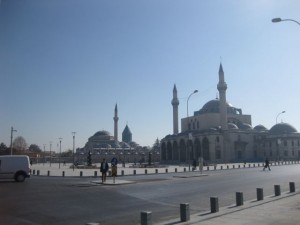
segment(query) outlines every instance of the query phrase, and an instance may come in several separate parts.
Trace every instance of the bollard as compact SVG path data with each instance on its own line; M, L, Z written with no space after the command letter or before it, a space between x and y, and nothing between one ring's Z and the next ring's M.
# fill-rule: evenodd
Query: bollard
M180 206L180 214L181 222L185 222L190 220L190 215L189 204L187 203L181 203Z
M235 169L235 165L233 165L233 169Z
M274 188L275 196L280 196L281 194L280 185L274 185Z
M50 176L50 171L48 169L47 174L47 176Z
M244 169L246 166L246 164L244 164Z
M251 166L249 163L248 165L249 169Z
M35 175L35 170L33 170L33 175Z
M207 171L209 171L209 166L207 166Z
M264 199L263 188L259 188L255 189L257 190L257 201L263 200Z
M289 186L290 192L295 192L295 182L289 182Z
M97 177L97 171L94 171L94 177Z
M164 170L167 172L165 173L168 173L168 169Z
M133 174L136 175L136 170L133 170Z
M239 170L240 169L240 165L238 165Z
M253 164L253 167L255 167L255 164Z
M83 175L83 171L80 171L80 177L84 176Z
M141 225L152 225L152 212L150 211L145 211L141 212Z
M64 178L65 174L65 171L62 171L62 175Z
M147 174L147 169L145 169L145 174Z
M177 168L175 168L175 173L177 173Z
M219 211L218 197L210 197L211 212L212 213L220 212Z
M158 169L155 169L155 173L157 174L158 173Z
M221 166L221 170L223 170L223 166Z
M186 168L184 168L184 172L186 172Z
M236 206L240 206L244 204L243 199L243 192L236 192Z
M227 169L229 169L229 165L227 165Z
M37 170L37 176L41 175L40 174L40 170Z
M121 176L124 176L124 170L121 171Z

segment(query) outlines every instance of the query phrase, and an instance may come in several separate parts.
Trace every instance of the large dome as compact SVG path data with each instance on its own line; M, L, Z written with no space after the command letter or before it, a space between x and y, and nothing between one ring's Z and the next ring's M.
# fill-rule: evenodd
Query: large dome
M96 137L101 136L110 136L110 133L108 131L102 130L103 131L99 131L94 134L94 136L98 136Z
M297 130L291 125L287 123L279 123L275 125L270 129L269 133L272 134L284 134L293 133L297 133Z
M199 111L200 114L205 113L219 113L220 111L220 101L219 99L216 99L212 100L206 103ZM226 103L227 105L227 107L233 107L230 104Z

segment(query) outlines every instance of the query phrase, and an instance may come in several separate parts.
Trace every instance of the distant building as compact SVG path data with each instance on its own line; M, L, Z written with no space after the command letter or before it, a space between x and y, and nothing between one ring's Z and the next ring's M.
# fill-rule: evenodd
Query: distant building
M114 116L113 118L114 122L114 136L112 136L109 132L104 130L96 132L93 136L90 137L84 147L84 148L78 150L78 153L86 154L86 153L90 152L93 154L104 154L117 153L114 151L127 150L133 150L139 146L138 144L132 141L132 134L127 124L122 135L122 141L118 141L118 110L117 105L115 105Z
M276 124L269 130L262 125L258 125L252 128L251 115L242 114L242 109L234 107L226 101L226 97L227 83L226 85L222 64L220 64L219 71L219 80L217 87L219 94L219 98L208 101L200 110L194 112L194 115L181 119L181 133L178 129L178 109L179 101L177 95L177 89L174 84L172 101L173 109L173 133L164 137L161 141L161 160L168 163L189 162L194 159L198 160L201 156L207 162L232 162L255 161L260 161L266 158L270 160L292 160L300 158L300 135L294 127L286 123L282 123Z

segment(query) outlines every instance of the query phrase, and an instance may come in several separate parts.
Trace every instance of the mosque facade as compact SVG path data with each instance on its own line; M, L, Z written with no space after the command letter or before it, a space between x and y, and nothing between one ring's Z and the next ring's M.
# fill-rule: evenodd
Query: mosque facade
M171 102L173 109L173 134L166 135L161 141L161 161L167 163L184 163L202 159L208 163L215 163L261 161L267 158L272 161L285 160L299 160L300 156L300 135L296 129L291 125L287 123L278 123L269 129L262 125L252 126L251 115L243 114L242 109L233 106L227 102L226 97L227 86L222 65L220 63L219 72L219 80L217 87L219 94L219 98L208 101L200 110L194 112L194 114L181 119L181 132L179 132L178 125L178 114L179 100L177 94L177 88L174 84L173 93L173 98Z

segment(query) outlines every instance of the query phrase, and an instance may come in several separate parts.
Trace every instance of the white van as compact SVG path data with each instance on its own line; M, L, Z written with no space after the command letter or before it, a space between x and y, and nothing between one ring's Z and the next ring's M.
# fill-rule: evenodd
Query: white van
M25 155L2 155L4 156L0 156L0 178L3 179L14 179L18 182L23 182L25 179L30 177L30 164L29 157Z

